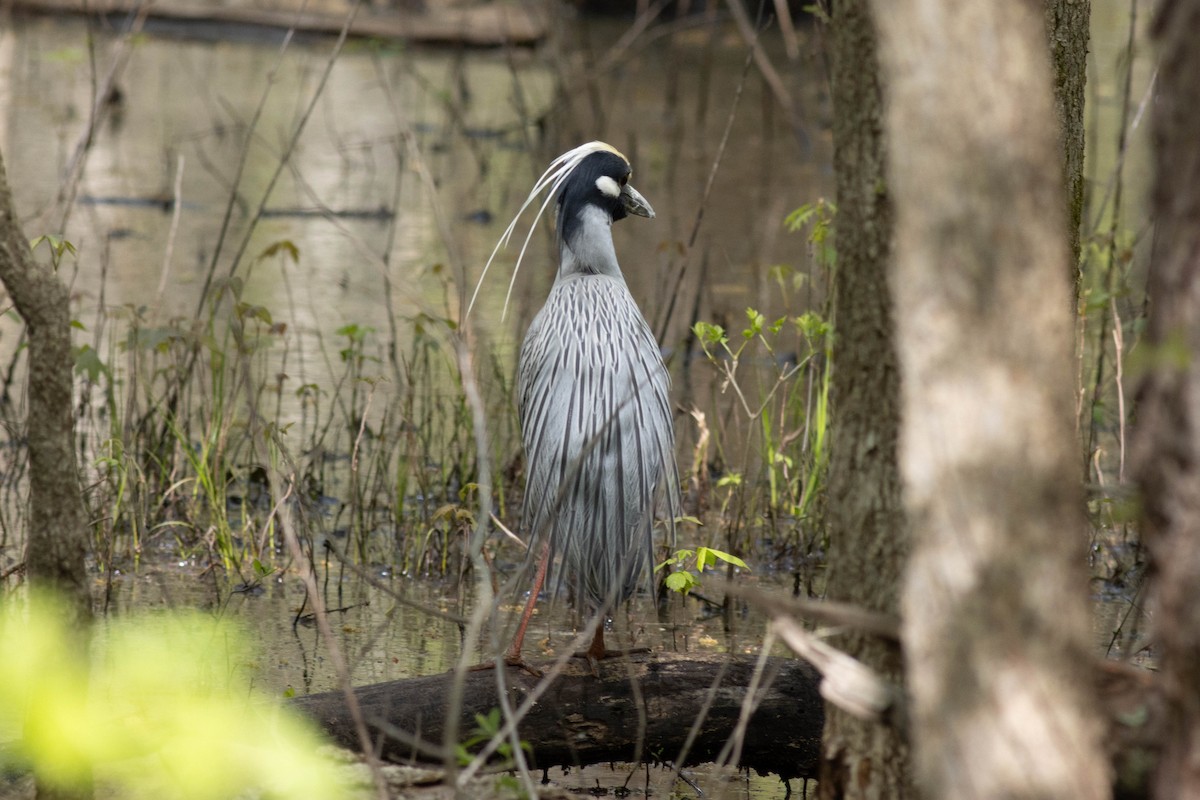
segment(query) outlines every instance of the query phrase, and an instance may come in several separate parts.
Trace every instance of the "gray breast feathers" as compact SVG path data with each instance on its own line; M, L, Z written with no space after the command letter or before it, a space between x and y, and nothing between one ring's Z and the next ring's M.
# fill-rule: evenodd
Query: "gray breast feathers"
M634 594L653 557L653 526L656 507L672 521L677 512L678 485L668 375L655 340L623 280L606 276L582 275L560 278L532 324L522 345L518 376L518 397L528 474L523 516L525 529L537 542L549 535L553 552L561 552L568 579L574 582L577 598L597 607L608 607Z

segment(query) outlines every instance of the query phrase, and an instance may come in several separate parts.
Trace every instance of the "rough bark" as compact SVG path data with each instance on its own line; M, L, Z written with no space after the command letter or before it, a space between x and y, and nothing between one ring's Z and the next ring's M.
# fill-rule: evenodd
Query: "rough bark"
M1055 106L1058 123L1065 189L1069 248L1072 255L1069 274L1073 285L1078 284L1081 225L1084 202L1084 179L1085 135L1084 112L1088 46L1090 39L1090 0L1045 0L1045 26L1050 49Z
M612 761L675 761L681 754L694 721L711 699L711 705L683 762L689 764L715 761L733 734L757 661L749 656L669 657L635 654L629 658L601 661L599 678L592 675L582 660L569 666L532 708L518 728L519 738L530 745L530 763L534 767L575 766ZM756 698L760 702L748 725L739 765L786 778L815 776L824 706L817 689L818 675L809 664L791 659L770 658ZM360 687L355 692L372 735L377 736L385 759L437 761L385 732L390 728L431 743L441 743L452 673ZM358 750L359 742L341 691L296 698L295 706L318 723L339 745ZM460 726L466 732L475 727L474 716L498 707L496 675L490 670L467 673ZM539 680L516 668L506 669L509 701L516 707L533 691Z
M29 461L30 510L25 561L26 576L33 586L57 591L67 603L66 610L79 634L81 651L87 647L87 622L91 616L91 599L86 574L87 528L73 443L72 395L73 387L73 359L70 336L69 296L65 286L50 269L36 263L16 216L3 160L0 156L0 280L27 327L29 340L26 437ZM38 781L37 796L43 800L77 800L91 796L90 786L64 788L47 781Z
M1087 676L1090 629L1082 500L1074 469L1069 259L1060 162L1042 8L1038 3L981 0L875 0L887 105L890 187L896 213L894 291L902 385L901 467L913 549L902 595L903 631L918 784L930 798L1107 798L1108 771L1100 746L1101 723Z
M1156 798L1200 797L1200 595L1196 594L1200 579L1200 469L1200 370L1195 359L1200 350L1200 148L1200 50L1195 46L1200 32L1200 3L1192 0L1161 4L1153 27L1160 49L1157 101L1152 105L1157 171L1152 203L1156 220L1156 246L1148 277L1149 317L1142 349L1153 368L1147 372L1139 389L1137 425L1134 429L1132 459L1143 496L1145 523L1143 534L1150 556L1151 594L1155 603L1155 634L1161 649L1161 673L1166 712L1161 761L1154 779Z
M891 206L885 182L885 152L876 38L867 0L839 0L832 25L833 61L834 163L837 180L837 262L835 304L836 333L832 395L833 414L829 495L828 598L895 616L899 615L899 587L908 547L900 495L897 449L899 430L899 378L887 278L891 233ZM866 722L831 706L826 716L819 788L821 798L902 798L912 795L907 732L897 722ZM902 685L902 654L895 642L854 631L834 643L894 684Z
M0 157L0 279L27 327L29 339L28 416L26 430L30 468L30 523L26 552L26 573L31 582L60 591L82 621L90 617L91 609L85 566L88 534L73 443L72 393L74 361L71 348L68 291L52 270L35 261L16 217L2 157Z

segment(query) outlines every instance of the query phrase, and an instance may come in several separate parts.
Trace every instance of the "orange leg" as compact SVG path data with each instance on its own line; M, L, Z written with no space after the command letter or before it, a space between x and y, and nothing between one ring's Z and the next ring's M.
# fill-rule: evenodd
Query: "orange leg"
M604 641L604 622L602 619L598 626L590 646L586 652L586 655L589 661L598 661L604 659L606 655L606 649Z
M525 666L521 656L521 651L527 628L539 595L542 590L547 571L550 552L550 544L548 538L544 545L540 556L533 586L519 622L518 628L511 644L505 654L505 663L516 666Z
M594 677L600 677L599 662L606 657L607 653L604 641L604 620L601 618L588 650L581 654L588 662Z
M639 653L646 653L650 652L649 648L642 647L623 650L607 651L604 640L604 624L602 619L593 637L592 643L586 651L575 655L588 659L594 675L599 676L599 662L606 658L621 655L628 656Z

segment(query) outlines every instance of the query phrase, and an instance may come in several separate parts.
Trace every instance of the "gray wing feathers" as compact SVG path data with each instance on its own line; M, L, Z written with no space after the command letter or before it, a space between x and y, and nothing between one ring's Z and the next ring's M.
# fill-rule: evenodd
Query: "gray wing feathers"
M673 422L669 400L669 379L655 339L623 281L605 276L581 275L558 280L529 330L521 350L518 373L518 397L528 474L523 516L527 531L538 539L548 536L580 598L597 607L606 607L630 597L645 578L653 557L653 527L656 508L671 522L678 513L678 476L675 462Z

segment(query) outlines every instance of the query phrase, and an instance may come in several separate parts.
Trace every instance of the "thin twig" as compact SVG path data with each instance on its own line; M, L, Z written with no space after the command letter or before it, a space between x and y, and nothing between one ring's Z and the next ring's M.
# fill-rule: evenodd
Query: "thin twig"
M338 562L352 573L359 579L385 594L397 603L437 618L462 626L468 623L467 618L448 612L426 606L411 600L397 593L395 589L375 577L350 559L346 554L327 539L325 543L326 549L334 555Z
M1126 429L1125 395L1123 388L1123 367L1124 343L1121 319L1115 297L1110 299L1113 322L1112 336L1114 343L1114 363L1118 410L1118 424L1119 428L1118 441L1119 456L1118 465L1118 482L1123 485L1125 481Z
M228 235L234 209L237 205L237 192L249 158L250 149L258 123L264 113L268 99L273 89L286 52L294 36L295 28L287 31L277 52L275 62L267 72L265 85L248 126L246 136L232 181L229 200L226 205L206 275L199 297L196 313L198 319L201 315ZM308 5L306 0L297 13L302 14ZM335 58L341 47L339 46L334 53ZM350 26L348 19L344 31ZM318 95L323 86L318 86ZM357 10L357 3L351 11Z
M795 27L787 0L774 0L776 17L779 23L781 33L789 60L796 61L800 56L798 40Z
M739 763L747 729L752 716L762 702L763 696L758 693L762 683L770 651L774 644L775 634L772 627L768 627L759 654L754 671L747 687L740 707L738 720L733 731L716 760L718 765L735 765ZM769 688L770 679L764 689Z
M673 763L671 781L669 785L673 785L674 781L681 776L681 772L693 745L707 719L720 687L731 663L727 660L722 663L707 692L701 707L695 717L682 746Z
M182 209L182 182L185 163L185 158L182 153L178 155L176 172L173 190L173 201L172 218L170 224L156 296L155 306L162 309L162 301L169 277L176 237Z
M331 52L325 63L320 77L314 90L278 160L275 168L261 193L260 200L237 251L231 260L227 275L231 278L236 271L247 248L254 235L256 226L262 215L277 182L286 168L315 109L344 46L350 29L363 0L355 0L346 17L342 28ZM201 296L199 309L202 309L206 294L210 286L213 271L210 267Z
M802 129L795 102L788 91L783 81L771 63L770 59L760 44L758 31L741 4L740 0L726 0L727 5L744 40L751 49L755 63L775 98L783 110L793 130L798 134Z
M77 139L56 198L56 207L59 212L58 230L65 231L72 211L88 155L94 142L95 133L105 116L110 105L109 101L118 77L128 62L134 40L141 31L150 8L150 2L139 6L130 29L122 38L103 81L94 86L92 102L87 123Z
M462 652L456 663L447 699L447 710L443 746L446 753L445 768L457 795L461 793L464 783L462 776L456 776L457 764L452 754L459 739L459 726L469 660L477 650L483 627L491 612L493 595L487 567L482 555L484 545L489 535L488 525L492 488L486 412L475 377L472 357L469 345L472 330L469 323L462 332L464 337L458 341L457 353L464 394L471 412L471 420L476 443L479 506L469 551L476 584L476 604L463 634ZM532 797L537 795L526 768L521 770L523 780ZM518 745L515 754L518 759L524 758ZM503 667L498 664L496 670L502 673Z
M1112 198L1112 213L1108 236L1107 283L1106 288L1110 296L1115 293L1118 273L1116 240L1121 220L1123 185L1123 165L1127 148L1132 91L1133 56L1137 24L1138 0L1130 2L1129 26L1126 47L1127 64L1122 93L1121 118L1118 129L1117 156L1118 165L1114 177L1115 181ZM1091 386L1090 420L1085 454L1085 466L1096 446L1096 442L1099 434L1097 418L1102 399L1109 323L1107 303L1103 307L1096 337L1096 364Z
M867 634L898 642L900 638L900 620L893 616L871 611L856 605L831 601L804 599L735 583L718 576L706 578L706 584L713 583L715 589L739 597L773 615L785 615L822 621L828 624L846 626Z
M333 665L355 729L364 758L371 772L379 800L388 800L388 787L365 720L352 685L348 666L329 622L323 599L320 594L311 562L305 555L292 524L290 508L286 503L278 507L280 525L289 551L298 569L306 591L306 595L314 610L317 627L324 639L329 658ZM279 493L281 478L277 470L271 469L269 477L273 493ZM295 484L295 475L291 473L288 477L285 496L291 492Z
M683 281L689 266L708 201L727 145L753 57L753 47L747 54L718 148L709 172L689 237L683 262L676 275L675 285L668 294L668 301L655 332L657 341L663 341L667 327L673 314L674 305L679 296Z

